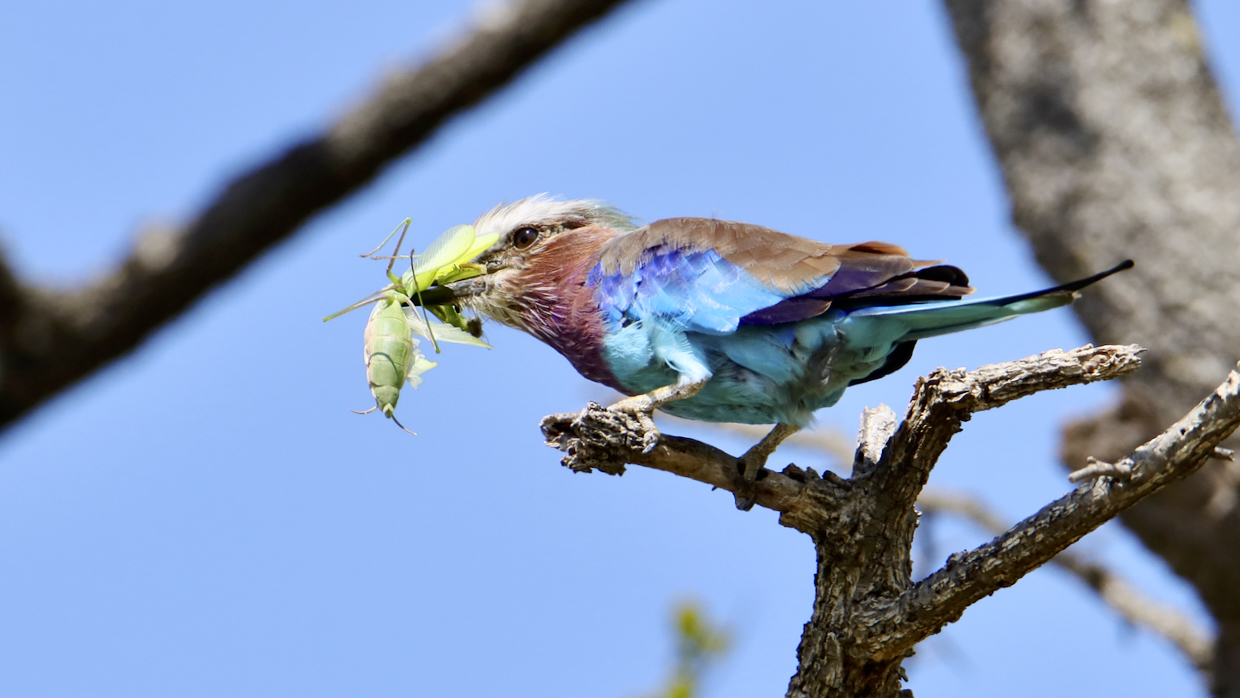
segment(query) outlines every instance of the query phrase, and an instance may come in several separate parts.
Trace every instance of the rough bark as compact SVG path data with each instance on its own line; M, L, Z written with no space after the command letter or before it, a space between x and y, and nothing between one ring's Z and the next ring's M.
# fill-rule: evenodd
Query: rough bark
M1071 550L1065 550L1050 560L1050 564L1077 578L1129 624L1146 629L1163 638L1182 654L1186 661L1208 676L1213 660L1213 643L1210 634L1185 613L1143 593L1120 574L1106 565ZM948 513L966 518L996 536L1008 530L1010 525L978 498L964 493L927 488L918 499L917 504L923 515L922 524L926 525L938 515Z
M1090 454L1109 459L1149 437L1219 380L1240 355L1240 325L1234 321L1240 302L1240 143L1205 58L1196 25L1185 0L1154 0L1053 2L1046 0L948 0L947 4L985 128L999 160L1011 199L1014 222L1033 244L1039 262L1056 278L1066 279L1131 256L1138 267L1080 300L1074 307L1096 342L1136 342L1149 348L1144 370L1125 381L1122 403L1113 410L1065 430L1064 461L1075 469ZM1212 688L1217 696L1240 696L1240 507L1240 474L1234 464L1212 463L1198 476L1123 514L1123 522L1195 588L1219 625Z
M654 449L643 448L649 437L639 419L592 404L580 414L551 415L542 422L548 444L565 452L563 463L576 471L598 470L621 475L626 462L661 469L727 490L752 492L756 503L781 512L780 523L810 535L818 558L813 610L798 651L799 666L787 693L794 698L837 696L894 696L902 694L903 662L917 643L959 618L966 608L1045 563L1087 533L1174 480L1195 471L1240 424L1240 370L1229 372L1225 382L1177 423L1115 464L1113 476L1102 476L1080 486L977 549L951 556L944 567L918 583L912 581L911 551L918 518L914 505L941 453L974 412L995 408L1033 392L1112 378L1133 372L1140 364L1136 346L1109 346L1060 351L967 372L940 369L921 381L900 426L888 408L866 412L851 478L788 466L781 472L762 471L753 486L741 481L739 459L693 440L660 435Z
M444 122L498 90L574 32L609 12L624 0L523 0L493 7L467 33L420 67L388 77L377 93L340 118L321 135L288 147L283 153L228 182L191 223L178 230L149 231L125 260L102 278L79 289L44 289L23 284L0 258L0 429L6 428L42 402L138 346L151 333L180 314L214 286L225 281L301 227L307 220L369 183L387 167L428 139Z

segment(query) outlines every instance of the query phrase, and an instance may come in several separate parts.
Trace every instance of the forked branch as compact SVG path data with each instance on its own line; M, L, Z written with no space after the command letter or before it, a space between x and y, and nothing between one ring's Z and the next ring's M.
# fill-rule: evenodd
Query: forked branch
M1191 473L1213 455L1218 444L1240 426L1240 371L1232 369L1225 382L1181 420L1122 460L1130 474L1125 479L1104 477L1082 485L1016 525L987 544L963 554L952 556L947 565L910 589L888 611L893 630L889 652L899 652L958 618L965 608L1001 588L1011 584L1122 511L1176 479Z
M904 419L898 426L887 408L866 411L851 479L790 465L779 472L763 471L755 487L757 504L781 512L780 523L811 535L818 553L815 606L798 651L800 666L790 685L788 696L868 695L895 696L901 689L903 659L912 654L915 644L960 617L967 607L1004 586L1008 586L1126 508L1201 465L1240 423L1240 372L1232 371L1226 382L1181 421L1122 460L1111 473L1128 473L1123 478L1104 476L1084 484L976 550L952 556L945 567L916 584L911 577L911 547L918 516L913 506L945 446L974 412L991 409L1036 392L1114 378L1138 369L1140 348L1132 345L1092 347L1053 352L967 372L939 370L919 381ZM628 463L657 468L733 492L743 487L736 458L704 443L662 435L655 449L643 454L644 433L638 420L592 404L582 414L551 415L542 425L549 444L565 452L564 464L577 471L601 470L620 475ZM1193 633L1184 646L1199 667L1205 661L1200 634Z

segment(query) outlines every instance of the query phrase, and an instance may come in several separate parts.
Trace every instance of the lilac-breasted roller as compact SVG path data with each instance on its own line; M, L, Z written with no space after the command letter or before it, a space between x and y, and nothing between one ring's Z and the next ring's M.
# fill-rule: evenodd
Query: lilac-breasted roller
M1079 289L1132 264L1128 262L1101 274L1046 290L1006 297L961 301L973 291L964 272L953 266L911 259L903 247L879 242L832 245L754 225L702 218L670 218L639 227L619 210L595 200L558 201L542 195L491 209L474 223L478 234L499 233L498 241L471 261L485 269L484 275L425 293L422 302L460 302L485 316L533 335L561 353L581 375L629 395L610 408L636 415L652 431L651 413L656 409L694 420L776 425L770 434L741 458L750 481L782 440L811 422L815 411L835 404L848 386L884 377L907 363L919 339L970 329L1069 304Z

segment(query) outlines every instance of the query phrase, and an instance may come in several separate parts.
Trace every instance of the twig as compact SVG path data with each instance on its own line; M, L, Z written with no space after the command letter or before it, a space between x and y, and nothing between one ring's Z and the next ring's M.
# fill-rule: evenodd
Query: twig
M1196 624L1183 613L1151 599L1102 564L1091 561L1066 549L1048 562L1070 573L1098 594L1099 598L1129 623L1147 629L1164 638L1175 646L1194 667L1203 672L1209 671L1214 658L1213 643L1207 631ZM1003 534L1008 528L1007 524L978 498L964 493L944 491L940 489L926 489L916 503L924 514L951 513L968 519L994 535Z
M1131 464L1121 460L1115 463L1109 463L1090 456L1087 460L1087 466L1069 474L1069 482L1077 483L1102 477L1110 477L1123 480L1131 478Z
M380 172L429 138L444 122L488 97L581 27L605 15L624 0L521 0L492 9L464 36L418 68L389 77L375 95L344 116L320 136L292 145L274 158L235 178L182 230L163 238L157 255L140 247L105 278L82 289L54 294L24 287L18 295L27 305L41 300L38 312L26 312L22 332L0 332L0 397L0 428L6 427L49 397L133 349L158 327L180 314L211 288L231 277L263 253L292 234L310 218L368 184Z

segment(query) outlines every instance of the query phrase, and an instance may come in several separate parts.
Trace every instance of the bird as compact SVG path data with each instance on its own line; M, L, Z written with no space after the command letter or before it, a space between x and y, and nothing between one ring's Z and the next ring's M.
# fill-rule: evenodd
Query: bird
M468 262L484 272L474 278L429 289L419 302L464 305L484 317L531 334L560 353L581 375L627 396L608 408L635 416L658 438L651 416L656 409L691 420L774 425L769 434L739 458L745 483L752 483L780 442L812 422L815 411L835 405L848 387L887 376L909 362L917 341L1068 305L1079 290L1133 264L1130 260L1099 274L1048 289L1004 297L964 300L974 291L962 269L938 261L916 260L902 246L881 242L829 244L756 225L708 218L668 218L639 226L633 218L600 199L563 200L542 194L495 206L474 223L478 235L498 233L498 241ZM736 493L738 508L750 508L752 491Z

